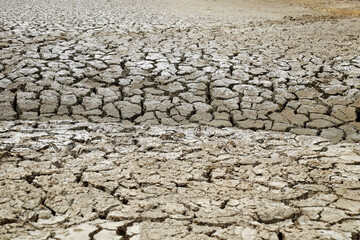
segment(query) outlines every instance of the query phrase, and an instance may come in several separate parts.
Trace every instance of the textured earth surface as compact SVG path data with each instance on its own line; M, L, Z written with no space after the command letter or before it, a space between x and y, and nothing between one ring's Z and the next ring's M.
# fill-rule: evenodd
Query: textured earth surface
M360 142L360 47L359 43L360 23L358 18L317 21L315 17L289 21L274 20L251 22L251 17L220 19L215 17L178 14L155 10L157 2L131 1L61 1L1 1L1 26L0 65L0 120L36 120L61 119L88 120L92 122L127 121L142 124L182 125L196 123L218 127L233 127L256 130L260 129L323 136L334 141Z
M347 143L335 145L321 137L303 136L286 133L253 132L249 130L221 129L210 127L119 126L115 123L104 123L64 122L14 122L1 124L1 133L0 218L2 239L194 239L360 239L360 146Z
M74 239L96 240L119 239L125 240L148 239L341 239L360 240L360 36L360 1L300 1L162 0L102 0L96 1L74 0L0 0L0 239Z

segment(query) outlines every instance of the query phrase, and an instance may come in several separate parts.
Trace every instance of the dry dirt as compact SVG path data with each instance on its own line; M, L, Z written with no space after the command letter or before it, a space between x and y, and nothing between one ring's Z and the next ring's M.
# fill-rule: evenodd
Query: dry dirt
M121 240L152 239L197 239L292 240L297 239L360 240L360 34L359 1L306 1L156 0L27 0L1 0L0 5L0 239L35 240Z
M210 15L212 16L216 15L227 18L229 16L237 18L256 20L261 19L279 19L286 16L297 17L304 16L333 16L337 17L360 16L360 1L356 0L284 0L254 0L250 1L246 0L199 0L195 1L189 0L168 0L163 2L163 8L178 12L182 12L185 14Z

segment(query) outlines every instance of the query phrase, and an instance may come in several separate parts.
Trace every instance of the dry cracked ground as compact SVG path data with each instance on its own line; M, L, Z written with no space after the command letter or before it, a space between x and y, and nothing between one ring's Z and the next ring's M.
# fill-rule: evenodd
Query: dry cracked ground
M148 239L199 239L290 240L295 239L360 240L360 1L224 0L45 0L0 0L0 239L35 240L125 240Z

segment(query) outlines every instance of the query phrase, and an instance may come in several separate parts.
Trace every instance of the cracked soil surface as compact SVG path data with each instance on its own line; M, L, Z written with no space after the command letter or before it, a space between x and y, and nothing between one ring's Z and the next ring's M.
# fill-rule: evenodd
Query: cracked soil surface
M329 239L360 240L360 1L315 1L175 0L89 0L0 0L0 239L103 240L172 239L269 239L273 240L312 239Z

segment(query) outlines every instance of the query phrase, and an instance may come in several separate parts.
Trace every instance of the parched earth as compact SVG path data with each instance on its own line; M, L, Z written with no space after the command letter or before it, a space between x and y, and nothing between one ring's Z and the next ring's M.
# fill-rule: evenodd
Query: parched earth
M323 136L333 141L360 142L360 70L359 19L332 19L320 21L313 17L296 20L274 20L249 22L250 17L242 18L217 19L216 17L163 13L144 1L119 2L110 1L2 1L1 10L2 25L0 58L1 120L42 120L61 119L84 120L94 122L129 121L138 124L184 125L194 123L219 127L233 127L256 130L260 129Z
M273 133L191 126L181 127L147 126L121 126L115 123L61 122L15 122L1 124L1 147L0 152L2 159L0 180L1 202L0 218L2 239L181 239L360 239L360 146L346 143L335 145L321 137L298 136L288 133Z
M73 239L96 240L119 239L125 240L148 239L269 239L273 240L312 239L360 239L360 1L302 1L288 1L174 0L89 0L0 0L0 239Z

